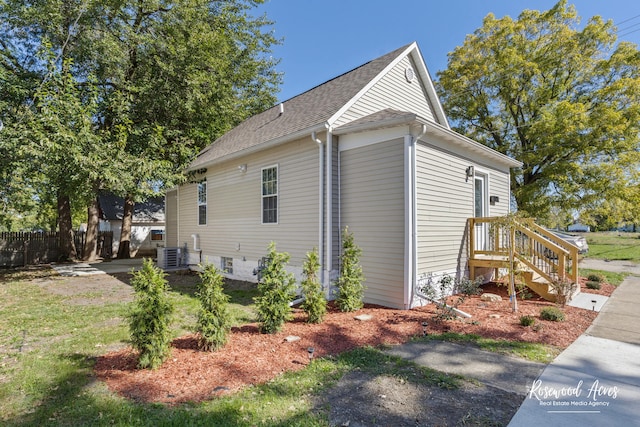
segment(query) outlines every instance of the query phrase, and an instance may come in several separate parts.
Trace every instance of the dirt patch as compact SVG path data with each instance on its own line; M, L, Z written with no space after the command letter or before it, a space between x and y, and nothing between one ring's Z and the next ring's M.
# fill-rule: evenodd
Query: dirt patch
M65 297L69 297L68 302L73 305L92 305L116 303L128 302L133 300L134 292L132 288L129 284L130 276L128 273L116 274L113 275L101 274L78 276L60 276L52 273L50 277L46 279L40 279L34 281L39 287L47 292Z
M343 376L336 386L318 400L315 410L328 412L328 418L332 426L366 427L407 426L486 426L507 425L522 402L522 396L485 385L469 382L465 382L459 389L446 389L414 383L391 376L376 376L360 371L352 371Z

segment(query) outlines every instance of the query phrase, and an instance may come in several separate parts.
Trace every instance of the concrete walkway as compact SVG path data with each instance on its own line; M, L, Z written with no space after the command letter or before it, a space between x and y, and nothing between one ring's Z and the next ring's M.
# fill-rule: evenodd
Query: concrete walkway
M640 276L630 275L603 305L598 316L588 330L546 367L530 389L522 405L508 426L517 427L560 426L564 427L613 426L640 426ZM640 274L640 266L627 262L587 260L580 267L636 274Z
M545 368L545 364L529 361L519 358L482 350L472 346L440 341L431 341L427 342L410 342L385 350L386 353L406 359L419 365L428 367L442 372L461 375L478 380L483 383L505 391L518 394L524 397L533 383Z

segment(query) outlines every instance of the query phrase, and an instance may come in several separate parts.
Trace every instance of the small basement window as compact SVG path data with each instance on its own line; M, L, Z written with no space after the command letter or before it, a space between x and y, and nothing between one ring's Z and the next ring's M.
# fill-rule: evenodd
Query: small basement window
M221 270L226 273L229 274L233 274L233 258L229 257L221 257Z

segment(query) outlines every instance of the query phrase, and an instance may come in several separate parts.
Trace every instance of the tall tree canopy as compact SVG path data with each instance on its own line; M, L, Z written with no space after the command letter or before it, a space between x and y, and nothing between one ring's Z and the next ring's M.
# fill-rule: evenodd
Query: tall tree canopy
M515 20L507 16L499 19L490 13L483 21L483 26L467 37L462 45L449 54L448 68L438 74L440 91L444 107L457 130L486 145L523 162L522 168L512 173L512 191L519 210L543 220L558 206L567 211L586 210L587 215L608 206L633 206L639 194L629 190L638 186L640 107L640 55L635 44L616 41L616 29L610 21L605 22L598 16L591 18L582 28L575 8L563 0L546 12L526 10Z
M269 55L276 41L269 28L272 24L265 16L253 17L250 11L264 0L45 0L4 0L0 6L0 114L8 131L0 136L0 150L11 155L0 162L0 180L15 182L19 179L28 181L36 193L45 188L68 188L71 199L82 198L85 206L90 206L98 191L107 190L126 198L129 206L181 181L183 168L199 150L244 119L272 105L281 77L275 70L276 61ZM35 171L31 168L14 168L26 159L35 158L44 164ZM44 125L43 112L57 120L58 126ZM61 162L74 169L72 174L60 174ZM81 169L89 158L94 160L86 174ZM43 144L43 140L64 142L63 151L60 144ZM80 123L83 132L72 132ZM44 196L31 200L45 201ZM18 148L29 144L30 149Z

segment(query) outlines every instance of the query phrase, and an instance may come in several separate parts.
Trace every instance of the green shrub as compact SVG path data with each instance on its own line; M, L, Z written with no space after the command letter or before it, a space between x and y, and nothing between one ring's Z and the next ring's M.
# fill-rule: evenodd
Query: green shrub
M549 286L556 295L556 302L563 307L570 301L579 287L578 283L572 282L567 276L562 276L550 282Z
M445 273L439 280L437 284L427 284L422 288L422 292L432 301L436 303L436 313L434 316L435 321L453 320L458 317L457 307L465 302L467 298L481 293L481 289L482 279L471 280L467 278L456 279ZM449 298L450 303L447 303L447 297L456 295L454 298Z
M301 284L302 291L305 298L301 308L308 314L308 323L322 323L327 310L327 301L323 292L322 286L316 273L320 267L318 251L314 248L312 252L307 253L306 259L303 265L303 274L304 278Z
M292 318L292 311L289 304L295 295L294 292L294 284L295 282L293 274L286 271L285 267L291 256L287 253L277 253L275 242L271 242L268 248L269 252L268 257L268 261L264 270L262 270L258 288L259 295L255 299L258 321L262 323L260 328L262 333L275 333L279 331L284 323Z
M342 246L343 250L340 259L340 274L336 283L338 288L338 297L336 301L339 308L342 312L350 312L358 310L363 307L363 297L365 288L363 284L364 278L361 267L359 263L359 258L362 252L360 248L355 244L353 234L348 232L348 226L343 229L342 242Z
M605 276L599 273L592 273L587 276L587 280L589 281L596 282L600 283L605 281Z
M545 320L554 321L564 321L565 317L564 313L557 307L550 306L545 308L541 309L540 315L541 319Z
M154 369L160 366L169 354L170 348L170 329L171 318L174 308L167 295L168 285L165 279L165 273L154 265L152 259L145 259L141 270L134 273L131 283L135 291L135 299L130 310L127 315L132 345L139 353L138 367L143 368L149 368Z
M201 281L198 287L197 296L201 305L197 315L199 342L200 349L207 351L212 351L222 347L226 344L231 327L232 321L228 308L229 298L223 291L224 278L218 269L212 264L203 265L203 271L199 274Z
M601 285L599 281L594 281L588 280L585 285L588 289L592 289L597 290L601 289Z
M535 319L533 316L529 315L522 315L524 316L520 316L520 325L527 327L535 324Z

